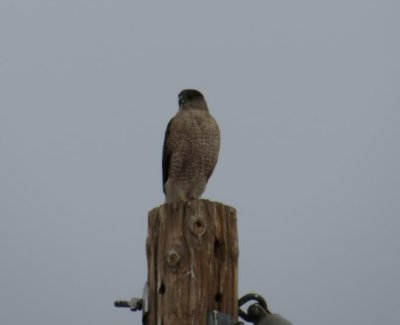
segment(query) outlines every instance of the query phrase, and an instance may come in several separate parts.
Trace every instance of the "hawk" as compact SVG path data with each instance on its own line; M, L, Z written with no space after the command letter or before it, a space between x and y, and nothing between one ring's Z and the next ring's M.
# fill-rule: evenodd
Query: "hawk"
M164 138L162 164L163 178L163 191L165 194L165 202L172 202L182 200L195 199L200 197L204 191L209 178L212 174L217 162L220 145L220 133L218 125L214 118L210 115L207 104L203 96L199 91L192 89L185 89L178 94L179 111L168 123Z

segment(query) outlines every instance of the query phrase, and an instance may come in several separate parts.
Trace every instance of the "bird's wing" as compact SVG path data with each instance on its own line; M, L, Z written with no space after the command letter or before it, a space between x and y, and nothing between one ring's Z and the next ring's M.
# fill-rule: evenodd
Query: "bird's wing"
M163 184L163 191L165 194L165 183L167 182L169 170L170 160L170 154L168 151L167 145L167 141L169 136L172 119L171 119L168 124L165 133L163 146L162 163Z

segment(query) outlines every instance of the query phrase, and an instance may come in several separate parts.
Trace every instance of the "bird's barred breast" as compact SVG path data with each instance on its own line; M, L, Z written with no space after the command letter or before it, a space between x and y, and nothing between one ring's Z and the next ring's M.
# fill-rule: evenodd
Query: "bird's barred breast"
M177 113L172 122L174 131L168 140L168 146L172 154L169 172L172 177L176 180L180 180L184 182L192 182L196 179L207 181L213 170L217 162L220 143L220 134L218 126L214 118L207 111L184 111Z

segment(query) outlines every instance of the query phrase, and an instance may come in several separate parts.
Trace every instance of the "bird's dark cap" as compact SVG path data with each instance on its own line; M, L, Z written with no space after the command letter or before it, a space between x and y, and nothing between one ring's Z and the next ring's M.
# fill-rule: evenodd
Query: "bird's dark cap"
M179 102L179 104L181 104L187 101L199 99L204 99L204 97L200 91L193 89L185 89L181 91L178 96Z

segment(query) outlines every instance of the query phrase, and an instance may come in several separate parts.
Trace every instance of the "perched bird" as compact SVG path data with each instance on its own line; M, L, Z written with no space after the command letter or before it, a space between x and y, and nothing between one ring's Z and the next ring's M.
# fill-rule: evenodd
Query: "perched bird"
M165 194L165 202L169 202L199 198L204 191L209 178L212 174L218 159L218 155L220 146L220 133L219 128L214 118L210 115L207 104L203 96L199 91L192 89L185 89L178 94L179 111L169 122L165 134L163 149L162 165L163 175L163 190Z

